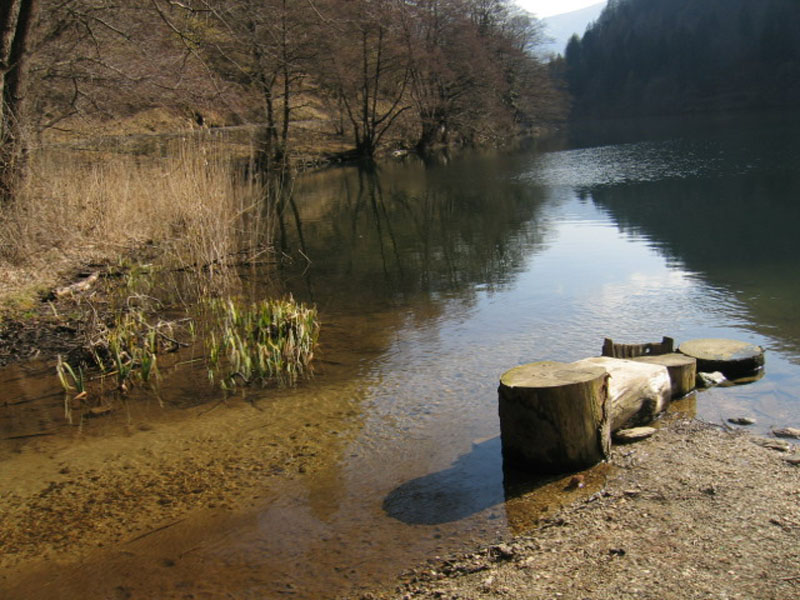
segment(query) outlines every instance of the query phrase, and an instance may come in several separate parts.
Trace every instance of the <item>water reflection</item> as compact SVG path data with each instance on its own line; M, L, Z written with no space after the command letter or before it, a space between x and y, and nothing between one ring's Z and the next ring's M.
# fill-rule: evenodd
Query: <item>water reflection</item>
M800 218L800 207L795 200L800 194L800 175L793 173L759 173L743 175L667 181L595 188L592 192L593 201L614 219L623 231L646 238L673 262L679 262L713 286L724 290L739 300L749 312L748 322L755 330L780 340L782 349L791 351L796 359L800 358L800 305L795 301L800 293L800 280L796 276L800 254L800 240L795 231L795 224Z
M473 285L503 286L522 269L531 251L543 245L548 225L537 217L543 198L542 191L535 187L516 184L504 176L505 165L480 161L473 172L464 164L458 171L463 177L454 178L450 169L426 169L424 165L388 166L378 172L355 169L319 174L297 184L298 214L295 236L303 232L305 253L310 262L303 265L302 278L311 283L306 289L318 289L317 298L325 302L331 301L330 295L359 296L360 302L407 302L420 294L437 296L474 295ZM300 286L295 293L303 294Z

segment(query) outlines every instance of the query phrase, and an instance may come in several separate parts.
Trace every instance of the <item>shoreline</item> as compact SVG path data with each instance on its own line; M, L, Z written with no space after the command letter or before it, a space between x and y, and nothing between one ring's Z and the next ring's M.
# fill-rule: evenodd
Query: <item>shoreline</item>
M800 521L796 507L800 504L800 469L786 460L788 454L753 443L758 438L742 430L729 431L694 420L681 418L663 427L648 441L614 447L610 461L615 470L602 490L563 509L531 532L471 551L428 562L404 574L394 587L383 587L351 598L378 600L506 598L590 598L594 600L629 598L675 599L696 598L725 598L785 600L800 594Z

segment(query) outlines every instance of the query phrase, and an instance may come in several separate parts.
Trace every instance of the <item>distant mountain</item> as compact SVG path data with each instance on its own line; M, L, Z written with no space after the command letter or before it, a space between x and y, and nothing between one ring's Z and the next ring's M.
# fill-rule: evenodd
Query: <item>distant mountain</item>
M554 41L542 46L541 53L545 56L553 54L563 54L569 38L574 34L583 35L588 24L595 21L599 16L607 2L598 3L576 11L556 15L542 19L546 27L546 35Z

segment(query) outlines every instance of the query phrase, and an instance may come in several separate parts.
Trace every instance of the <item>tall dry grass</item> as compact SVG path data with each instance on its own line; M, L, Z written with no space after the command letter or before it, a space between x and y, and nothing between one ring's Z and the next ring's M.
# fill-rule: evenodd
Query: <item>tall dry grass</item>
M56 277L59 272L91 260L107 260L149 244L154 245L171 267L202 270L211 275L224 275L226 265L256 256L271 247L274 191L264 179L249 177L242 166L247 160L233 158L231 152L217 143L194 139L171 142L159 156L88 152L82 153L73 149L53 148L40 150L31 157L29 176L17 200L0 215L0 287L0 294L19 284Z

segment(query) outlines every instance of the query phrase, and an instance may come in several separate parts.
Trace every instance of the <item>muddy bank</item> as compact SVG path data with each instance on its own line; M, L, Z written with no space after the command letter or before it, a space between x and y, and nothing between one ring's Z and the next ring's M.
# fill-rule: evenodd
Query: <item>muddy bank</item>
M678 420L641 443L614 447L611 463L616 470L602 490L568 507L527 534L467 553L434 560L404 574L398 585L357 597L364 599L442 598L447 599L504 598L590 598L594 600L629 598L675 599L696 598L786 599L800 596L800 468L786 460L796 448L784 453L757 445L753 436L740 432L730 432L694 421Z

